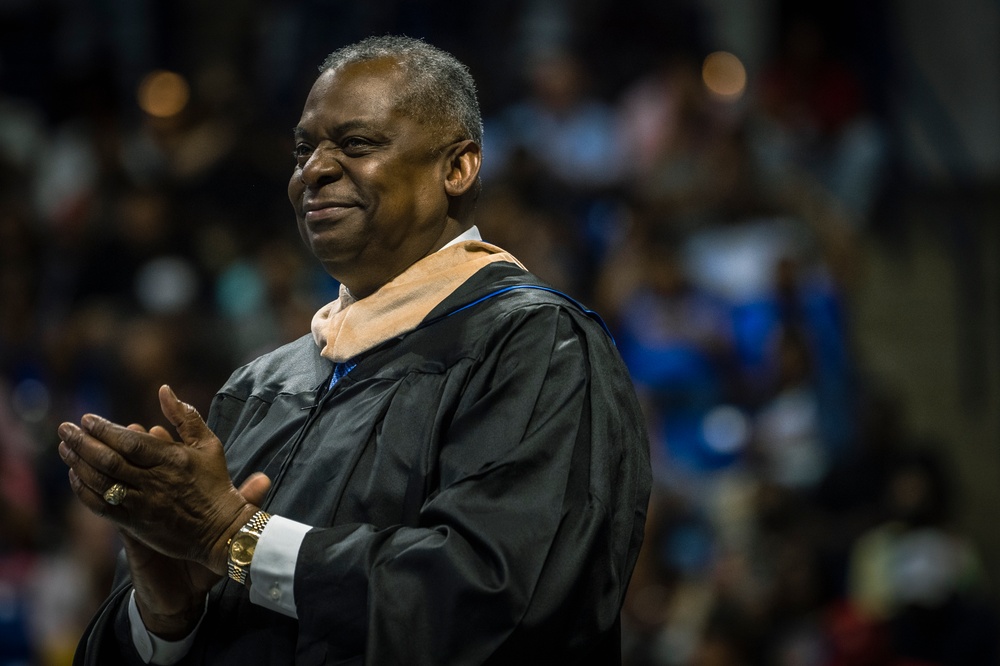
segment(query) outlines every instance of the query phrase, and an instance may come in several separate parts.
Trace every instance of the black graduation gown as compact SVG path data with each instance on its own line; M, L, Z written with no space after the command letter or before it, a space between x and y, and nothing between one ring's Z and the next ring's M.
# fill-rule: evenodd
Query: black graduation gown
M430 313L421 327L362 354L351 372L330 390L331 365L308 335L237 370L213 401L208 423L224 443L230 470L237 485L253 471L265 471L275 482L265 506L269 512L312 525L299 551L294 584L298 620L250 603L246 588L224 579L212 590L208 611L185 664L515 664L536 663L611 664L620 662L619 612L641 541L650 485L647 437L631 382L610 338L597 322L564 296L524 286L541 283L514 265L498 262L483 268ZM126 623L127 571L122 567L121 581L81 641L77 664L138 663ZM515 288L476 302L509 286Z

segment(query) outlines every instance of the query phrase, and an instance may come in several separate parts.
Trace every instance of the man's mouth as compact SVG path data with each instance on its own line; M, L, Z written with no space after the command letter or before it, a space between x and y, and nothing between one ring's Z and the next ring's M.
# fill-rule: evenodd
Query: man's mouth
M315 223L324 221L337 219L350 210L356 207L354 204L346 202L327 202L325 203L312 203L308 204L303 207L305 221L309 223Z

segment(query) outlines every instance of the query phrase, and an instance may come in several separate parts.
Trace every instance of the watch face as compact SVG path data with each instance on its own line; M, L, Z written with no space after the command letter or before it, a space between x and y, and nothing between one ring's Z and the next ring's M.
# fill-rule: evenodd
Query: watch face
M246 567L250 565L258 538L257 536L245 532L241 532L234 536L229 549L229 556L233 563L242 567Z

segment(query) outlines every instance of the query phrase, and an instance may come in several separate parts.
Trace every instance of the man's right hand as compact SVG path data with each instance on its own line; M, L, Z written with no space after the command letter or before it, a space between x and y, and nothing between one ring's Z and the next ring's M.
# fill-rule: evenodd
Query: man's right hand
M165 640L179 640L191 633L203 614L206 594L220 577L209 569L192 561L169 557L149 547L123 529L121 533L126 552L137 605L146 629ZM246 501L257 506L262 504L271 484L268 476L258 472L247 478L239 489ZM163 428L155 425L148 433L169 442L172 436ZM142 426L134 424L128 428L140 432L146 432Z

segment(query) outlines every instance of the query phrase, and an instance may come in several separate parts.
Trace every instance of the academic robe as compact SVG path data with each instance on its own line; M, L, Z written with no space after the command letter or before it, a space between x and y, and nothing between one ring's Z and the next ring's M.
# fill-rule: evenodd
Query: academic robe
M295 568L294 589L298 620L250 603L247 588L227 579L215 585L192 651L182 663L219 666L255 664L615 664L620 662L619 612L641 542L650 484L647 436L630 379L605 329L568 297L536 288L539 279L511 264L498 261L478 271L430 313L417 329L389 340L353 359L356 366L330 389L332 362L320 356L312 336L303 337L238 369L213 400L208 423L222 441L235 484L259 470L275 480L264 510L314 526L304 538ZM95 666L138 663L127 623L128 569L122 565L117 586L84 635L75 663Z

